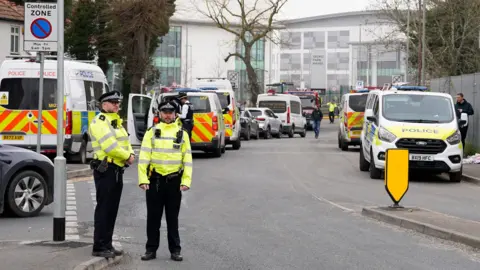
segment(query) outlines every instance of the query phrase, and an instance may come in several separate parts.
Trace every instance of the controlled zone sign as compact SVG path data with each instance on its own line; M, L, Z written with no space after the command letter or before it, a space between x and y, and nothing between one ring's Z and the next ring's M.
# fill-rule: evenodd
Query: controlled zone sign
M409 184L409 151L406 149L387 149L385 159L385 187L388 194L396 206L399 203L408 190Z
M25 31L24 38L24 51L49 52L57 52L58 20L58 12L56 3L27 2L24 7L25 13L24 27Z

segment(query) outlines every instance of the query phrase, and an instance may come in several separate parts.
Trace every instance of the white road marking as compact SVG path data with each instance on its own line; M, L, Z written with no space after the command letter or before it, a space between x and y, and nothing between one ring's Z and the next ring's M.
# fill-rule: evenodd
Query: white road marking
M76 200L76 195L75 186L73 182L67 180L67 203L65 215L66 224L65 235L65 240L79 240L80 238L78 230Z

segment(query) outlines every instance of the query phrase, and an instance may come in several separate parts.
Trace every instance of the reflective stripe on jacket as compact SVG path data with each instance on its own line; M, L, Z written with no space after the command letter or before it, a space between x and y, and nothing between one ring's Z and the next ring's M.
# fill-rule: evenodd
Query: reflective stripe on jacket
M113 163L121 167L124 167L126 162L134 152L130 143L128 134L122 125L122 120L117 113L99 113L92 121L89 126L89 134L92 141L92 147L94 151L94 158L96 159L103 160L106 156L113 159ZM112 121L117 120L117 128L112 127Z
M151 138L155 136L152 128L145 133L142 143L139 156L138 173L139 185L150 183L149 178L150 171L146 171L150 164L150 170L155 169L155 172L163 176L183 170L181 184L190 187L192 179L192 158L190 142L187 132L182 130L183 134L183 138L179 149L174 149L174 144L179 128L176 122L169 124L162 122L155 126L155 129L160 130L160 138Z

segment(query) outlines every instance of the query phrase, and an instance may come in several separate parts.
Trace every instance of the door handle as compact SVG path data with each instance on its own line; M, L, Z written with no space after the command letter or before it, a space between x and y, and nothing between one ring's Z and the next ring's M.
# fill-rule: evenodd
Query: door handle
M0 161L6 163L7 164L11 164L12 162L12 160L6 159L0 159Z

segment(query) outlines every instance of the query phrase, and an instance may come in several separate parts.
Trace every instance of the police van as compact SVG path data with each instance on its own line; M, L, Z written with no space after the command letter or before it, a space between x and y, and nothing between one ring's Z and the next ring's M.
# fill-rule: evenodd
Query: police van
M352 93L344 94L340 102L339 107L339 118L338 143L338 147L343 151L347 151L349 146L354 145L360 145L360 137L363 126L364 118L364 113L367 99L368 95L368 90L359 90Z
M273 90L268 90L267 94L259 94L257 98L257 107L261 108L263 107L268 108L274 112L276 116L278 116L282 123L281 128L283 134L287 134L291 138L296 134L300 134L301 137L306 137L306 131L307 127L306 118L302 114L302 110L300 97L294 95L288 94L278 94Z
M187 93L188 99L192 105L193 109L194 125L190 141L192 150L200 150L205 152L212 153L216 157L220 157L225 152L226 138L226 131L222 108L220 101L216 93L206 92L199 89L183 88L178 88L174 91L165 93L157 93L152 96L137 94L129 94L127 118L127 128L130 135L130 141L133 146L140 146L144 135L147 129L157 122L158 105L162 102L170 98L175 97L181 92Z
M36 150L38 129L40 64L36 62L35 56L12 56L3 62L0 68L0 144L6 144ZM105 75L101 69L91 61L64 60L64 83L65 103L63 108L58 108L64 111L66 118L64 148L67 160L83 163L87 163L87 156L91 157L93 153L90 140L87 133L89 122L99 113L97 101L102 94L109 91L108 83ZM56 154L57 136L57 106L56 102L57 82L57 62L54 56L47 56L44 65L44 85L42 107L41 150L44 154Z
M212 91L216 93L219 99L224 110L224 115L223 115L226 127L226 136L227 144L231 144L233 149L236 150L240 149L241 145L241 133L240 112L236 105L235 94L231 83L228 79L224 78L196 78L192 84L192 88L201 89L207 91Z
M438 93L426 92L427 87L402 85L404 86L394 86L385 90L374 90L369 92L365 111L363 129L361 133L361 148L359 156L359 171L369 171L371 179L380 179L385 168L385 154L387 149L398 148L409 150L409 170L420 170L435 173L448 173L451 182L459 182L462 178L462 169L463 149L459 127L468 124L467 114L461 114L461 119L457 118L452 97L444 93Z

